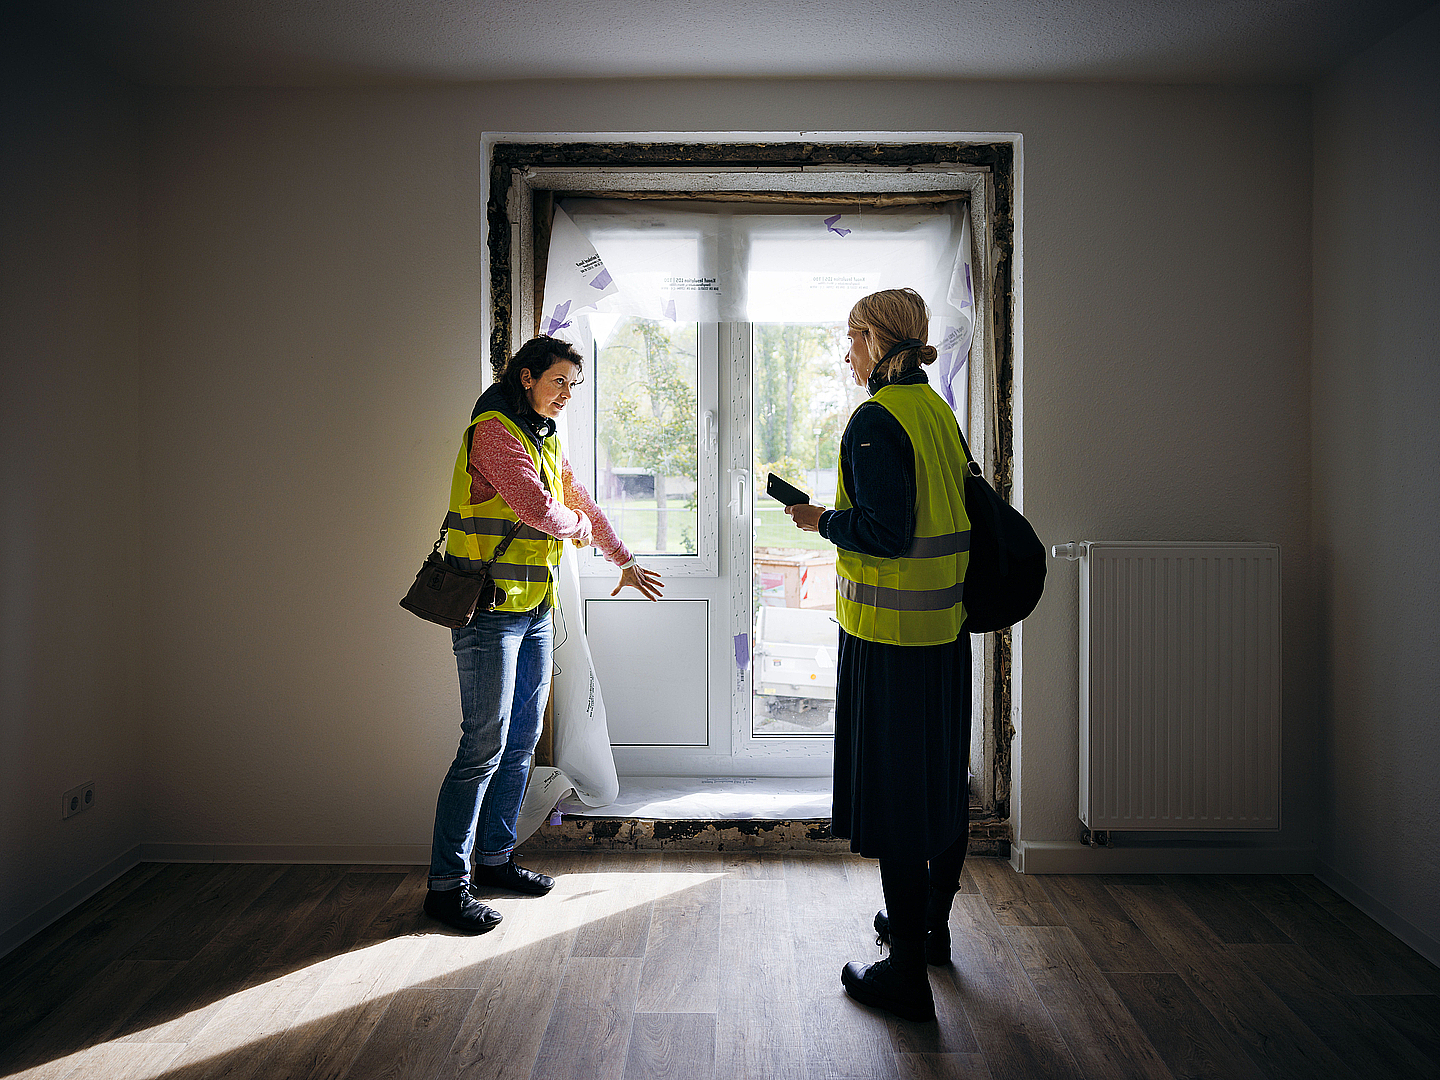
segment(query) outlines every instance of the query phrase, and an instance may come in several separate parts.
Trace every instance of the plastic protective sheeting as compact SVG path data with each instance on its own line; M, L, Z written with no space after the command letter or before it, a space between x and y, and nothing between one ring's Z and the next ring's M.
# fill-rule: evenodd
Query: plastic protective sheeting
M975 325L976 300L971 253L971 228L967 212L962 217L958 249L946 295L946 308L936 317L936 308L932 305L932 342L937 350L938 358L930 373L931 384L958 415L962 427L968 432L968 361Z
M517 844L534 834L562 798L590 807L603 807L615 802L619 789L603 700L580 617L582 609L574 551L567 543L562 561L558 592L560 603L556 611L553 695L553 766L532 767L517 825Z
M930 338L940 356L929 372L933 386L966 423L967 362L974 331L976 300L968 203L844 210L687 201L564 199L554 209L542 312L543 332L572 340L587 356L598 324L603 334L618 315L673 322L843 323L857 299L880 289L912 287L925 299L932 313Z
M592 307L605 297L614 295L619 291L612 276L593 246L577 228L570 217L557 209L551 225L551 253L546 266L546 301L555 296L554 306L543 308L542 331L553 337L572 324L572 314Z

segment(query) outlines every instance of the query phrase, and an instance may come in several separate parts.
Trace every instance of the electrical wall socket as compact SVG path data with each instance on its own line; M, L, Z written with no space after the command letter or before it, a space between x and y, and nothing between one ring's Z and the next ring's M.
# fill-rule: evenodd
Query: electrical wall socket
M90 781L66 792L62 799L62 819L66 819L88 809L94 804L95 792L95 783Z

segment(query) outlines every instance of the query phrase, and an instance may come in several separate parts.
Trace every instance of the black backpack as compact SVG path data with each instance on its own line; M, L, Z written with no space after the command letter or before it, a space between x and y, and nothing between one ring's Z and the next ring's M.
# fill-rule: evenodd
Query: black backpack
M963 596L966 613L965 630L975 635L1003 629L1023 620L1036 608L1043 591L1047 559L1046 550L1026 518L994 491L971 456L962 431L961 440L966 457L964 504L970 523L970 551Z

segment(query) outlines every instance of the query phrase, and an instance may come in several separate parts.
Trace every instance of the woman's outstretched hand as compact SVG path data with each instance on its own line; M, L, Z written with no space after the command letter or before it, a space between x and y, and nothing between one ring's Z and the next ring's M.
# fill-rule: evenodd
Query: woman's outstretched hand
M647 598L653 601L660 599L663 582L659 574L644 568L637 563L621 571L620 581L612 592L612 596L617 595L624 587L629 586L638 590Z
M827 509L826 507L805 503L785 507L783 512L792 517L797 528L803 531L818 532L818 525L820 518Z

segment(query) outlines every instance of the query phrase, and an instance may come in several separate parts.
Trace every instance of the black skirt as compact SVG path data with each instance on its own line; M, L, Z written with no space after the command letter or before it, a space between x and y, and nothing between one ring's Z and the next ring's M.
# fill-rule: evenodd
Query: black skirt
M837 681L832 832L851 840L850 850L870 858L934 858L967 832L969 819L968 762L971 718L969 633L962 632L953 643L933 646L902 646L878 643L849 635L841 629Z

